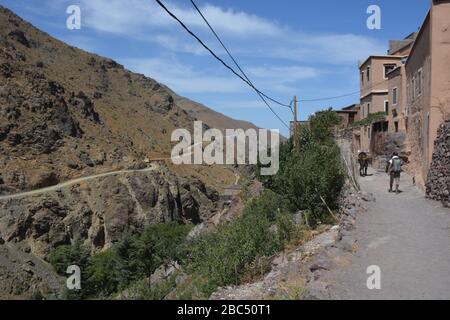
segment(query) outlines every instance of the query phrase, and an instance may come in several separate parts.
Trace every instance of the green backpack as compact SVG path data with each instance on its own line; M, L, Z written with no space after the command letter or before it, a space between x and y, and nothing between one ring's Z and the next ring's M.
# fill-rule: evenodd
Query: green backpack
M396 158L392 160L392 171L395 172L400 172L401 170L401 166L402 162L401 159L397 158Z

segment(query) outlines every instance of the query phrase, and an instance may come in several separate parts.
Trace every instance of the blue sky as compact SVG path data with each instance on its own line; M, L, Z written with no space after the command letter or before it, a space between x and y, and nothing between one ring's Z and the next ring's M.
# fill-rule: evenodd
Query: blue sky
M295 94L300 99L312 99L339 95L359 90L357 62L372 54L386 54L389 39L400 39L419 28L428 10L430 0L351 0L339 1L333 0L311 1L285 0L272 1L262 0L219 0L213 1L197 0L196 2L254 83L260 90L281 101L289 103ZM146 75L167 85L180 94L237 119L249 120L262 127L277 129L287 135L287 131L263 104L255 93L216 61L160 9L153 0L0 0L1 4L11 9L28 21L53 36L79 48L115 59L129 69ZM227 57L193 8L188 0L164 0L166 5L227 61ZM354 96L326 102L299 103L300 118L304 119L313 112L328 107L338 108L358 101L358 94ZM82 13L82 30L67 30L66 25L66 8L71 4L79 5ZM365 26L368 15L366 11L369 5L381 6L382 30L370 30ZM287 123L293 117L289 110L273 106Z

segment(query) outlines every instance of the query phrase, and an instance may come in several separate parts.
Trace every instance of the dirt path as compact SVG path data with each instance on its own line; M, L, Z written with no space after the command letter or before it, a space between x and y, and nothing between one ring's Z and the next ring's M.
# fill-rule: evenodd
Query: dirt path
M377 172L372 176L361 179L361 186L364 191L372 193L376 198L376 202L371 203L370 210L357 218L354 235L357 241L357 247L350 266L332 270L331 275L333 282L332 297L339 299L450 299L450 210L443 208L440 203L426 200L420 190L412 185L412 179L406 175L402 176L401 187L402 193L398 195L388 193L388 178L385 173ZM366 283L370 275L365 272L370 265L378 265L381 270L381 290L368 290Z
M11 195L0 196L0 201L6 200L26 197L36 195L47 193L71 186L78 183L85 182L91 180L109 176L126 174L130 173L134 173L154 171L158 169L158 164L153 164L148 168L140 170L122 170L93 175L85 177L78 178L71 180L52 186L35 190L23 192Z

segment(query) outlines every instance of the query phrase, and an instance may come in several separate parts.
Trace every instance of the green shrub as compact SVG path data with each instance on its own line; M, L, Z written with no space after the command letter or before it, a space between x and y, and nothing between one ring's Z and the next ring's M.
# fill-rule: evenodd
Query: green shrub
M333 139L333 127L341 122L339 116L331 110L325 110L317 113L311 117L309 126L300 126L298 140L299 144L298 148L294 150L291 140L283 144L280 149L280 171L272 177L262 178L265 187L283 196L287 203L290 211L307 210L307 224L313 226L323 219L328 219L329 212L323 202L321 196L330 208L335 209L338 196L343 186L345 178L341 164L340 151Z
M352 125L353 128L361 127L370 125L374 123L382 120L386 118L389 115L385 112L378 112L376 113L372 113L370 114L365 118L359 121L354 122Z
M293 210L309 210L311 213L311 218L309 222L313 225L318 221L323 214L329 214L321 198L322 197L330 208L335 209L337 206L337 199L344 183L344 176L341 165L339 148L335 145L329 146L323 146L315 144L308 152L294 154L291 158L286 169L279 178L277 183L278 191L286 197L291 205Z
M96 254L89 259L88 265L86 271L87 276L86 283L86 291L91 294L104 296L108 296L116 292L119 285L119 281L116 273L118 268L116 255L112 249Z
M186 246L185 239L191 228L189 225L183 225L175 223L160 224L148 226L141 235L126 234L121 240L113 245L111 249L91 255L78 241L73 245L61 246L52 251L49 256L49 260L59 274L65 275L66 269L69 265L78 265L82 273L82 291L67 291L62 296L68 299L76 299L90 297L106 297L125 289L133 282L149 276L161 265L174 260L179 261L186 253Z
M163 300L171 291L175 289L176 285L175 278L176 278L176 274L158 283L152 284L149 283L148 279L141 280L133 284L128 290L130 298L134 300Z
M146 258L145 250L149 250L151 247L152 257L152 261L147 261L148 269L151 273L162 264L172 261L179 261L183 259L186 254L186 249L187 251L185 240L192 227L191 225L184 225L176 223L168 223L166 224L154 225L148 226L140 237L141 250L143 250L139 257L145 260Z
M296 227L293 222L293 218L291 214L282 214L277 217L276 223L277 229L277 234L278 240L281 244L285 244L290 242L291 241L292 241L295 236L296 232Z
M275 221L277 216L282 212L286 212L288 206L283 197L274 192L270 190L265 190L260 196L249 201L246 205L243 212L244 215L249 214L255 213L269 220L270 222Z
M336 112L331 109L327 109L329 110L320 111L311 116L309 120L311 133L312 137L314 141L320 144L326 144L332 141L333 134L333 130L336 125L339 125L342 120L341 119Z
M82 270L86 265L89 258L89 251L85 249L82 245L80 241L76 241L73 245L63 245L58 247L51 252L50 253L48 259L50 263L55 269L56 272L61 275L66 275L66 271L68 266L73 265L79 266Z
M216 232L204 236L198 239L192 246L190 253L190 261L189 267L191 272L197 272L208 278L215 286L219 286L233 284L239 284L244 276L246 266L254 262L256 257L261 256L271 256L282 248L282 244L277 236L276 232L271 228L277 216L282 209L280 206L282 203L281 198L271 191L267 191L261 197L252 200L247 204L241 217L225 225L220 226Z

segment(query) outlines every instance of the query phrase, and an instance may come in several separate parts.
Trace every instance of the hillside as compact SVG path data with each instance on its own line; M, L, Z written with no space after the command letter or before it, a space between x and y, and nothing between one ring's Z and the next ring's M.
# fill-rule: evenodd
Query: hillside
M229 168L218 166L174 166L169 163L147 164L145 159L152 155L169 155L171 149L170 134L176 128L192 129L195 118L202 119L208 127L235 127L241 123L180 97L160 83L143 75L130 72L113 60L80 50L53 38L24 21L6 8L0 6L0 277L0 297L29 297L34 293L50 293L57 289L59 280L45 260L52 249L78 240L95 252L109 247L126 233L142 230L145 226L174 220L198 224L224 211L217 192L236 181L235 172ZM117 173L88 180L77 180L113 171ZM44 188L42 193L26 192Z
M1 172L4 183L3 193L12 193L19 190L26 190L54 184L74 177L139 165L149 154L170 154L170 133L176 128L192 128L193 120L197 118L205 122L207 126L220 128L255 127L249 123L233 120L204 106L178 96L174 92L152 79L130 72L112 60L88 53L63 43L38 30L3 7L0 11L0 77L1 81L0 100L2 106L0 132Z
M189 114L192 117L202 121L212 128L216 128L223 131L226 129L242 129L246 130L250 128L257 129L255 125L247 121L237 120L215 111L207 107L202 104L195 102L187 98L179 96L174 93L170 94L174 97L175 104L181 108Z

